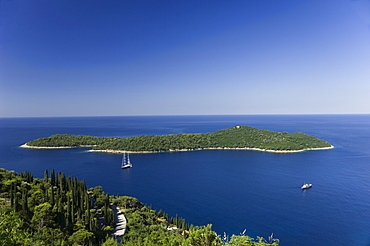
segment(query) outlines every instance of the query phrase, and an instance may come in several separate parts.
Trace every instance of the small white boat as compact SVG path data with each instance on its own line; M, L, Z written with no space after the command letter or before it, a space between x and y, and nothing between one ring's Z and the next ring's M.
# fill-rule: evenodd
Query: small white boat
M132 166L131 162L130 161L129 154L127 154L127 157L125 153L124 153L123 155L121 167L123 169L127 168L131 168Z
M308 183L304 184L301 188L302 190L311 188L312 186L312 184L309 184Z

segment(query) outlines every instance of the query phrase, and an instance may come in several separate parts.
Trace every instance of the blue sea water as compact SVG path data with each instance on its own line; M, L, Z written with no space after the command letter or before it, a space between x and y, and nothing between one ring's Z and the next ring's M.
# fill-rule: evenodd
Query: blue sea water
M247 229L247 234L253 237L260 236L267 237L273 233L275 237L280 239L283 246L329 246L333 245L364 246L370 245L370 115L237 115L233 116L168 116L100 117L38 118L0 118L0 167L18 172L29 170L37 177L42 177L45 169L54 169L85 180L89 187L100 185L110 194L133 196L157 210L161 209L173 216L177 214L193 224L200 225L213 224L213 229L219 233L238 234ZM288 154L281 154L240 150L209 150L188 152L145 154L132 154L133 169L120 170L121 155L85 152L86 148L51 150L20 149L19 145L34 139L60 133L126 137L138 135L151 135L212 132L236 125L246 125L258 128L276 131L301 132L321 138L334 145L335 149ZM313 183L313 188L302 192L300 186L305 182Z

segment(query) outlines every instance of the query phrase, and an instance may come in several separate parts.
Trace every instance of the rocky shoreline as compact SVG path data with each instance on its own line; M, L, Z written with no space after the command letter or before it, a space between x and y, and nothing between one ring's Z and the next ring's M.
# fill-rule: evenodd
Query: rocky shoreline
M74 146L70 146L54 147L49 147L33 146L28 145L26 144L28 143L24 144L18 147L22 148L37 149L63 149L72 148L89 147L96 147L96 145L88 145Z
M295 153L307 151L312 150L323 150L332 149L335 147L331 145L330 147L316 148L308 148L300 150L271 150L267 149L251 148L246 147L244 148L233 148L225 147L209 148L205 148L185 149L176 149L174 150L172 149L164 151L133 151L115 150L111 150L107 149L103 150L95 150L93 149L85 151L87 152L92 152L113 153L117 154L128 153L138 153L142 154L147 153L151 153L172 152L184 152L189 151L210 150L247 150L260 151L274 153Z

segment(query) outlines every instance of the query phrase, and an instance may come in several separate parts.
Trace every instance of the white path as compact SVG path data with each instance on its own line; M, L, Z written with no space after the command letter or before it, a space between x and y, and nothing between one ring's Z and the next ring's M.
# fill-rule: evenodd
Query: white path
M124 215L120 210L119 207L114 206L116 205L111 205L111 209L113 210L114 214L114 220L116 224L115 229L113 235L116 240L120 243L122 239L122 237L125 233L126 231L126 227L127 221Z

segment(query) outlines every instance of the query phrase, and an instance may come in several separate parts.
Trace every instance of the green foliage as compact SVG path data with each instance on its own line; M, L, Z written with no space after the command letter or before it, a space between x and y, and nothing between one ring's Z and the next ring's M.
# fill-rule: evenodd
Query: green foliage
M122 244L120 244L115 240L111 237L109 237L105 240L106 241L102 243L102 246L119 246Z
M123 240L124 245L184 245L187 234L182 235L187 228L178 227L177 229L169 230L169 228L176 226L172 223L177 217L177 221L181 219L177 216L174 218L170 218L162 212L158 212L143 204L135 198L125 196L121 197L112 196L111 199L114 204L121 209L127 219L127 230Z
M93 146L102 144L108 142L117 140L119 138L111 137L99 137L80 135L57 134L50 137L37 139L33 141L26 143L31 146L55 147L72 147L89 146Z
M84 246L89 244L89 242L91 242L94 235L93 233L88 231L84 229L79 229L79 230L75 232L69 237L69 241L73 242L74 243L79 245L83 245Z
M188 239L186 241L187 245L192 246L220 246L223 244L220 238L215 232L211 230L212 225L208 225L204 227L204 228L196 230L192 230L190 231Z
M77 147L85 145L93 146L97 150L103 150L107 149L111 150L142 151L158 152L165 151L173 151L185 149L191 150L213 148L253 148L273 150L300 150L314 148L330 147L331 145L327 142L318 138L301 133L291 133L283 132L283 133L258 129L246 126L237 126L212 133L200 134L177 134L154 136L138 136L127 138L101 137L95 137L79 135L54 135L47 138L39 139L26 143L31 146L48 147L55 147L66 146Z
M239 236L233 235L227 245L234 246L278 246L279 244L279 240L277 239L273 239L272 236L270 237L268 241L261 237L257 237L257 240L254 239L248 236L242 235Z
M255 240L246 236L232 236L230 241L222 242L219 235L211 229L211 225L200 227L187 224L185 220L178 216L171 218L161 211L157 212L150 207L143 204L135 198L124 196L120 197L107 195L100 186L87 190L85 183L74 178L66 178L63 173L45 172L43 179L35 179L30 173L18 174L0 168L0 245L8 245L12 246L25 245L48 246L93 245L115 246L120 244L110 237L114 224L112 220L113 214L110 204L114 204L121 209L127 219L127 230L122 239L122 243L127 246L169 246L203 246L236 245L277 246L279 241L275 239L269 238L268 242L264 239L259 237ZM105 219L102 228L97 224ZM103 216L98 218L99 214Z
M22 229L24 224L24 221L20 218L18 214L14 212L7 213L0 210L0 245L24 245L29 235L26 231Z
M88 194L85 183L74 178L67 177L62 173L55 174L53 169L50 173L45 171L43 179L39 179L33 178L29 172L18 174L0 169L0 198L1 204L0 209L2 219L0 227L9 227L0 232L6 232L7 237L1 236L1 240L8 242L0 245L68 245L72 242L77 243L84 231L88 238L87 242L93 245L99 245L111 232L111 230L105 230L97 225L97 213L92 209L93 201L92 197L94 193ZM68 241L71 236L73 237Z
M52 227L55 219L56 215L52 210L52 206L50 203L46 202L44 203L39 205L34 208L33 215L31 222L36 230L37 228L37 233L40 233L42 228L46 226L47 227Z

